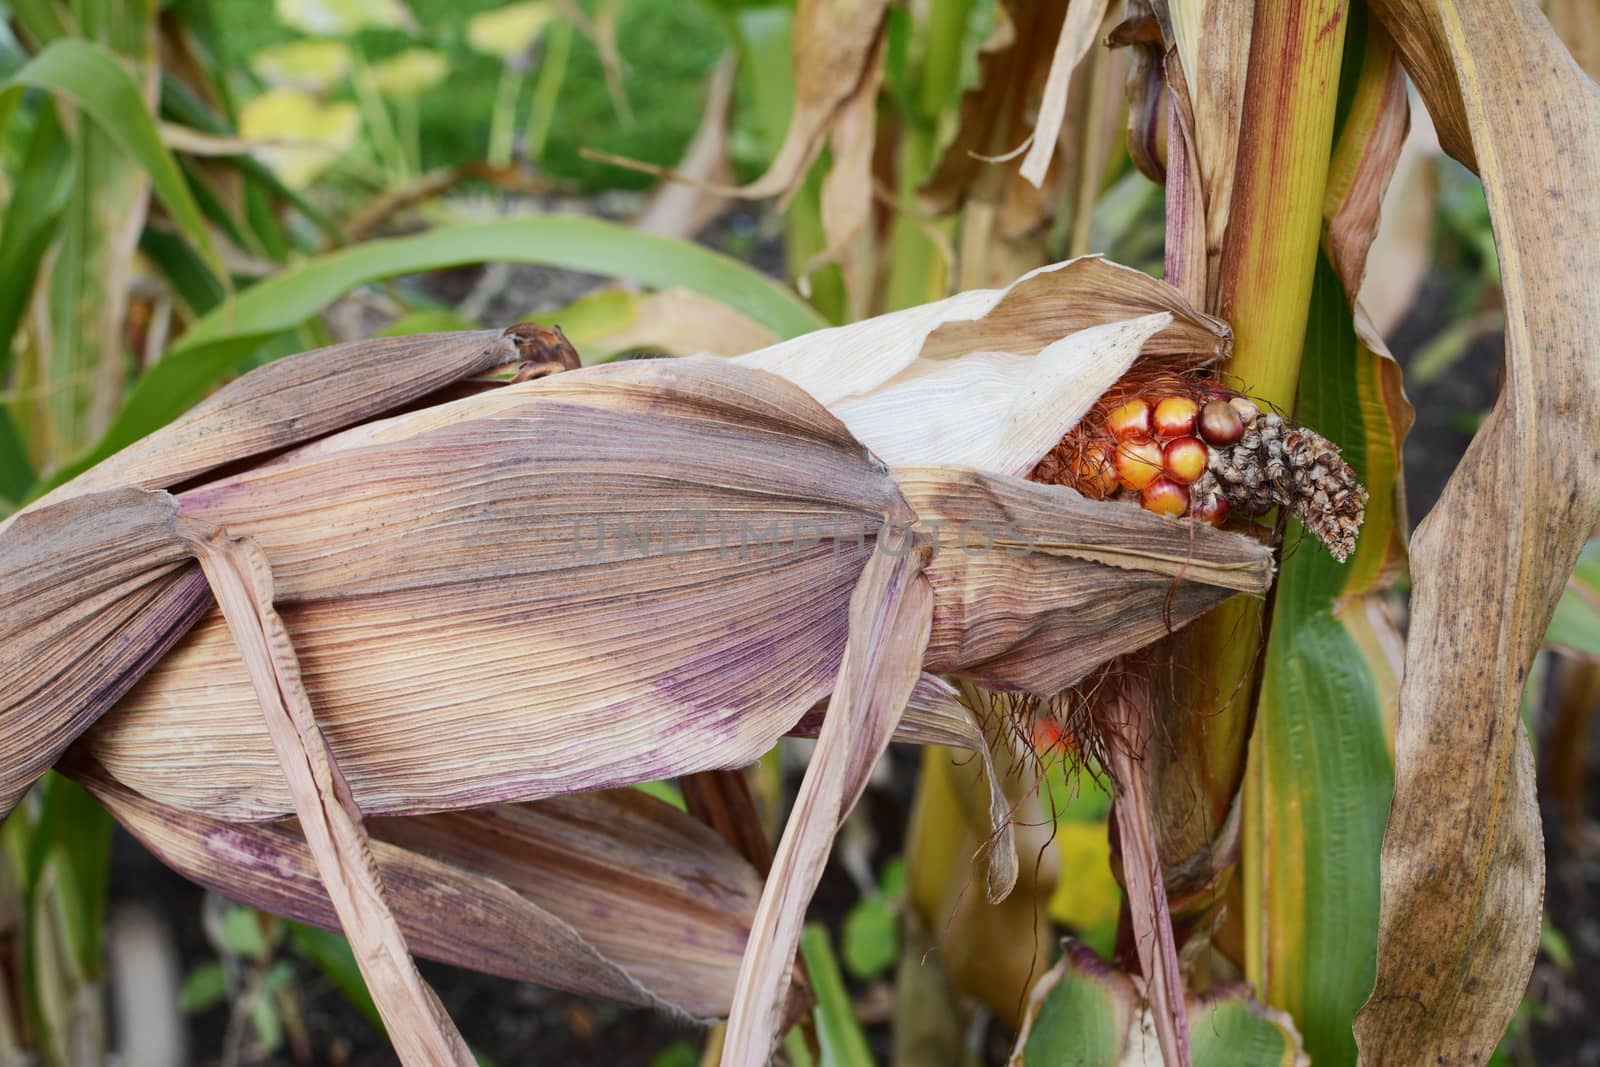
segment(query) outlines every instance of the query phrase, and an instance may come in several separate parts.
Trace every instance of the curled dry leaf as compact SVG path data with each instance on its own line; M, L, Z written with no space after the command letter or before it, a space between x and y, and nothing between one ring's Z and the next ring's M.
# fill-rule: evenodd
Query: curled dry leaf
M707 194L755 199L778 196L781 204L795 191L831 135L835 149L853 155L864 151L869 158L872 140L870 119L882 70L882 55L888 0L801 0L793 22L792 68L796 73L794 106L784 140L766 173L745 186L718 186L688 171L677 171L602 152L585 150L585 156L671 181L693 185ZM836 215L829 238L846 228L845 216ZM870 185L857 192L869 199Z
M1081 0L1069 6L1061 28L1047 78L1031 143L1020 170L1021 176L1035 186L1041 186L1056 148L1067 109L1068 93L1074 71L1093 45L1109 5L1109 0Z
M743 190L743 196L760 197L786 194L798 183L820 150L827 135L873 68L888 6L887 0L801 0L794 22L793 68L796 73L795 106L783 145L765 174Z
M1216 292L1219 262L1230 214L1256 5L1216 0L1167 0L1159 6L1181 63L1192 122L1193 144L1199 169L1200 199L1204 215L1207 292Z
M861 275L864 267L857 257L846 256L851 245L865 231L870 221L874 196L873 154L876 141L878 92L883 80L887 37L881 34L867 61L866 68L853 92L842 102L828 135L833 160L821 187L821 213L825 247L800 272L806 276L828 263L838 262L845 274L848 291L858 303L870 288L869 280Z
M996 27L978 53L978 82L962 96L956 136L944 152L920 195L924 211L931 215L945 215L959 208L979 188L981 176L997 159L1014 157L1032 134L1030 116L1034 115L1051 71L1056 42L1061 39L1068 6L1063 0L1029 4L1009 3L996 4Z
M1341 136L1330 162L1324 212L1327 222L1328 255L1352 301L1361 291L1369 252L1376 237L1384 194L1394 173L1409 129L1409 107L1405 72L1392 41L1380 26L1368 27L1363 64L1345 123L1347 130L1362 130L1364 137Z
M1382 859L1383 890L1376 987L1355 1023L1362 1059L1372 1062L1470 1062L1488 1059L1521 998L1537 947L1544 866L1532 760L1518 712L1523 681L1581 547L1600 515L1600 461L1592 431L1600 422L1600 290L1595 289L1596 246L1589 237L1600 228L1600 92L1558 40L1536 4L1523 0L1427 3L1383 0L1372 7L1391 34L1432 115L1446 151L1476 167L1483 182L1501 259L1508 353L1505 389L1434 508L1412 538L1413 594L1396 749L1396 788Z

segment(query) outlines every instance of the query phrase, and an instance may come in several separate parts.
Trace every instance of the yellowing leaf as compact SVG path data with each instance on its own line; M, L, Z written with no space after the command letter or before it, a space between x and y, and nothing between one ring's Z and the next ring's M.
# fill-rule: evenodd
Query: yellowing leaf
M338 40L301 40L261 50L251 58L251 68L272 88L288 87L309 92L324 91L346 78L351 68L352 57L348 45Z
M1103 820L1058 823L1055 844L1059 861L1059 874L1048 907L1052 920L1079 930L1091 930L1117 921L1122 897L1117 882L1110 876L1110 844L1107 825Z
M286 88L270 91L246 103L241 110L239 122L241 135L245 140L275 143L257 149L257 155L291 187L304 188L354 144L361 125L359 109L348 102L322 103L308 93Z
M508 61L524 54L560 14L556 4L547 0L530 0L522 3L515 3L477 15L468 20L466 33L468 44L477 51Z
M434 88L448 76L451 66L442 54L426 48L411 48L372 66L373 81L380 91L390 96L405 97L420 95Z
M415 21L403 0L276 0L276 10L280 20L309 34L325 36L346 36L364 29L389 28L413 31L416 27Z

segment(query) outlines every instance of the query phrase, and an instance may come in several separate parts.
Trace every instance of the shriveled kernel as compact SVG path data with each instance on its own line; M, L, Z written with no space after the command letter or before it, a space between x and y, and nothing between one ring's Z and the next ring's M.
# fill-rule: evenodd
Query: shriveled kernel
M1145 509L1156 513L1175 517L1184 515L1189 506L1189 497L1187 489L1169 478L1159 477L1154 480L1141 491L1141 504Z
M1116 406L1106 417L1106 429L1114 437L1120 440L1142 440L1150 437L1152 429L1152 410L1150 404L1142 398L1136 397Z
M1163 438L1185 437L1193 435L1200 406L1192 399L1186 396L1169 396L1160 400L1156 405L1153 412L1153 425L1156 435Z
M1164 459L1161 447L1152 440L1124 441L1118 447L1115 458L1115 463L1120 482L1127 489L1142 490L1160 477L1164 468Z
M1228 402L1234 409L1244 423L1248 424L1254 421L1259 415L1259 408L1253 401L1246 397L1239 396L1231 398Z
M1194 482L1204 474L1208 466L1209 453L1205 443L1194 437L1180 437L1166 444L1163 454L1165 471L1167 476L1183 484Z
M1118 489L1119 477L1109 448L1103 444L1091 443L1084 448L1073 461L1074 483L1084 495L1099 499L1107 498Z
M1200 435L1210 444L1221 447L1229 446L1239 441L1245 432L1245 422L1231 403L1214 400L1207 403L1201 411L1198 420Z

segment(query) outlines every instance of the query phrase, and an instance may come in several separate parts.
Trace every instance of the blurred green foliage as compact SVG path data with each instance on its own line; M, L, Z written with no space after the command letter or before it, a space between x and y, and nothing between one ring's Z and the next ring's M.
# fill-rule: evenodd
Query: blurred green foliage
M607 188L649 188L650 176L582 158L583 147L664 165L674 164L699 124L707 75L731 42L724 23L709 6L672 0L627 0L617 11L616 45L623 62L622 84L633 114L631 123L615 113L598 50L582 33L575 36L540 166L552 176L576 183L584 192ZM469 47L465 25L473 15L505 7L505 0L412 0L409 6L420 28L414 36L398 29L362 29L350 42L368 62L379 62L421 44L444 54L451 68L444 82L420 102L421 167L431 169L482 158L488 139L502 65L495 59ZM302 39L300 32L274 18L263 18L264 0L215 0L206 5L216 26L220 66L251 87L250 59L262 49ZM521 95L524 110L534 87L530 78ZM578 5L594 17L599 6L592 1ZM354 100L354 92L346 86L334 98Z

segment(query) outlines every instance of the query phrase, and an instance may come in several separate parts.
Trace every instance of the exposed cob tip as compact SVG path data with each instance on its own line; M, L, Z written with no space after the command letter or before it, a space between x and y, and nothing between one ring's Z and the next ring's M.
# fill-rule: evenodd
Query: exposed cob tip
M1286 506L1328 549L1342 563L1352 554L1363 518L1367 494L1337 448L1323 436L1308 428L1287 426L1277 413L1264 413L1253 419L1235 445L1212 449L1208 470L1230 505L1245 514L1260 514L1276 506Z
M1363 518L1367 494L1335 445L1309 428L1289 426L1278 413L1264 411L1247 397L1230 395L1210 383L1168 382L1145 388L1143 397L1128 389L1108 398L1038 464L1030 476L1034 481L1070 485L1097 499L1112 495L1119 484L1123 498L1136 499L1148 510L1222 526L1230 514L1256 516L1277 507L1286 507L1343 563L1352 554ZM1104 457L1112 456L1116 486L1106 477Z

